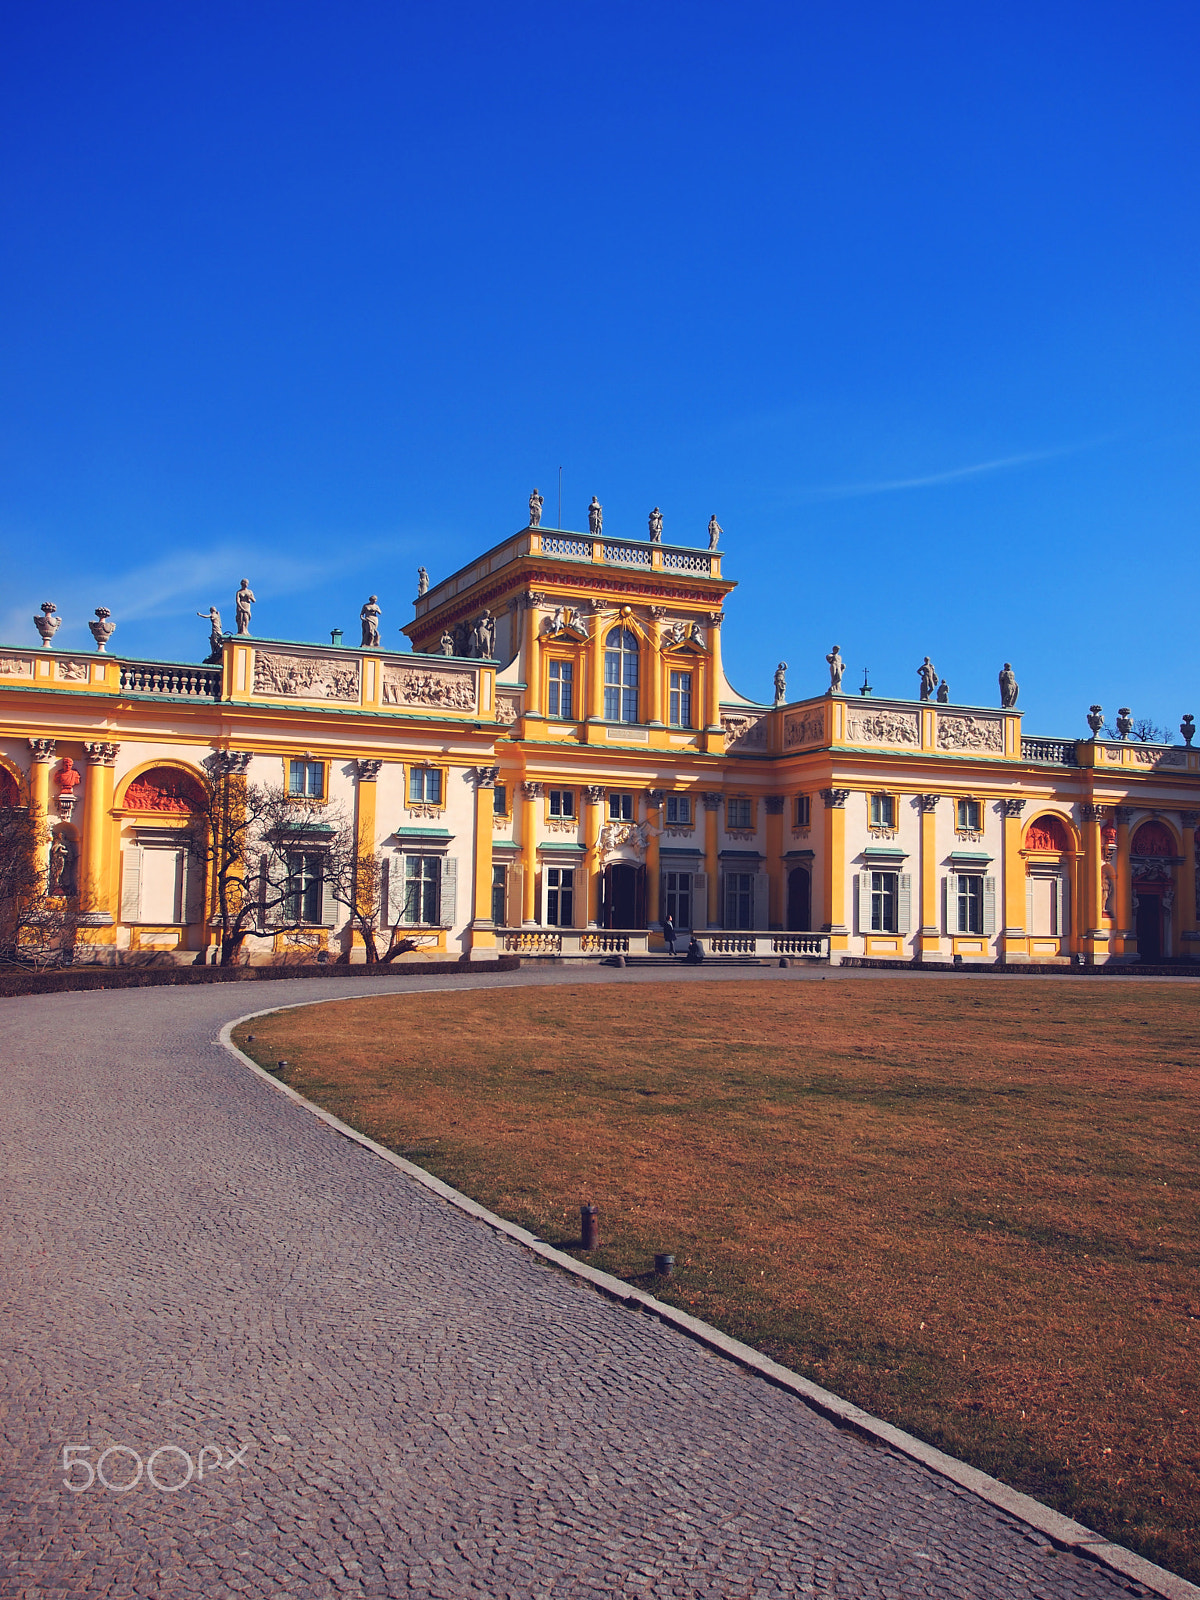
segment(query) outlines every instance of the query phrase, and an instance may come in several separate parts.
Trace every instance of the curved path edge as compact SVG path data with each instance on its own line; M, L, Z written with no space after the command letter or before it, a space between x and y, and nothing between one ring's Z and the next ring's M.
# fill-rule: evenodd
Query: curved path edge
M563 1271L586 1282L609 1299L652 1316L777 1387L786 1390L829 1421L904 1455L1031 1527L1057 1547L1109 1568L1167 1600L1200 1600L1199 1587L1014 1488L852 1404L707 1323L549 1245L529 1231L497 1215L454 1188L350 1126L262 1068L233 1043L232 1030L256 1018L348 998L331 996L287 1005L258 1008L224 1024L217 1041L246 1068L336 1132L393 1166L434 1194Z

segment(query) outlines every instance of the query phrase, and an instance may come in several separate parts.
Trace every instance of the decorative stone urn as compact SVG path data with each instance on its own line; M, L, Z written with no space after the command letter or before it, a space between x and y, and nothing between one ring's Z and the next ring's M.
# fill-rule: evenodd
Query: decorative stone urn
M89 621L88 626L94 638L98 652L106 652L107 643L116 629L116 624L111 619L111 612L109 608L99 606L95 611L95 621Z
M61 618L57 613L55 604L48 602L42 602L41 609L42 616L35 615L33 620L42 640L43 647L49 648L54 636L61 624Z

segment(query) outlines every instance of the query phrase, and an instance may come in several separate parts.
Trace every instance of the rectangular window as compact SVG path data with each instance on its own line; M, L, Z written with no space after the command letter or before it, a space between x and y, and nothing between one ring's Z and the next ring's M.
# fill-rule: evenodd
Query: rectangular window
M289 853L287 857L288 878L287 893L284 908L286 921L295 924L319 924L321 917L322 880L322 856L317 853Z
M548 867L547 872L547 922L549 926L573 927L573 886L574 868Z
M438 924L440 919L441 858L437 856L411 856L405 856L405 891L404 922L415 924Z
M730 929L750 929L753 925L753 874L739 873L726 873L725 928Z
M748 798L732 798L727 801L727 812L726 825L729 830L745 830L753 828L753 802Z
M665 877L665 913L673 918L676 930L680 932L691 929L692 924L691 895L691 874L683 872L666 872Z
M795 796L794 807L794 827L799 828L808 828L811 823L811 797L806 795Z
M549 694L548 715L552 718L571 720L573 715L573 663L568 661L551 660L549 664Z
M492 920L498 927L505 925L506 911L506 865L494 863L492 871Z
M871 932L894 933L898 931L897 904L898 874L889 872L871 872Z
M440 769L414 766L410 768L408 796L410 803L440 804L442 797L442 773Z
M669 725L677 727L690 728L692 724L692 674L688 672L671 671L669 691Z
M495 784L493 791L494 798L493 805L494 815L503 816L508 816L508 801L506 785Z
M965 934L983 934L983 880L981 876L958 876L957 883L957 932Z
M563 790L551 789L549 793L549 815L553 818L562 818L573 819L575 815L575 795L573 790Z
M629 793L610 792L609 797L609 820L622 820L629 821L633 820L633 795Z
M290 798L324 798L324 763L304 760L291 760L289 765L288 793Z
M956 826L959 831L976 832L980 831L981 810L980 803L976 800L958 799L956 809Z
M896 827L896 802L893 796L876 794L870 797L870 823L872 827L891 830Z
M692 810L690 797L686 796L668 795L665 800L665 819L668 824L675 825L690 825L692 821Z

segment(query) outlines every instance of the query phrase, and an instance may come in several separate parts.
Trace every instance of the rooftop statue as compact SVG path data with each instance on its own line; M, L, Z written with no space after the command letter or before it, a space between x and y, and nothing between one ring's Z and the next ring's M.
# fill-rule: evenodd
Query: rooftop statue
M40 608L42 615L32 618L41 638L44 647L49 647L61 623L61 618L57 613L55 604L49 602L43 602Z
M836 643L832 648L832 652L826 656L830 674L830 693L841 693L841 686L846 664L839 652L839 647Z
M786 697L786 679L787 663L781 661L776 668L774 675L774 682L775 704L778 706L784 704Z
M427 571L422 565L417 568L418 574L418 598L422 597L428 592L429 586L429 579Z
M948 703L949 698L948 681L943 678L938 688L936 698L937 702L941 704Z
M648 523L651 542L662 542L663 518L660 509L656 506L649 515Z
M938 676L930 658L926 655L921 666L917 669L920 682L920 700L925 701L930 700L939 682Z
M1019 692L1019 687L1010 663L1005 662L999 677L999 683L1001 695L1001 707L1008 709L1016 706Z
M208 619L210 623L210 653L207 661L214 662L221 660L222 641L224 636L221 615L218 609L211 605L207 613L196 613L199 617Z
M544 498L535 486L529 498L529 527L536 529L540 524L544 502Z
M95 611L95 620L89 621L88 626L94 638L98 652L105 653L107 644L115 630L117 625L111 621L111 610L106 607L98 607Z
M380 642L379 629L379 619L381 615L381 609L378 604L376 595L371 595L360 611L360 620L362 627L361 647L378 647Z
M236 619L236 630L238 635L248 635L250 631L251 615L251 607L255 600L255 596L248 583L248 579L243 578L235 597Z
M603 512L602 507L597 497L594 495L588 509L588 521L590 534L594 537L602 536Z
M439 642L440 651L443 656L453 656L455 652L453 635L445 628Z
M710 518L708 526L709 549L714 551L717 547L720 535L724 531L718 522L714 513Z

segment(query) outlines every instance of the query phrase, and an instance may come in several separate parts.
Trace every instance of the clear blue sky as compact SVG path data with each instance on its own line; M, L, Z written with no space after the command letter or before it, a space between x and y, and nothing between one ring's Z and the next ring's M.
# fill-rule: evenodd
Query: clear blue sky
M1127 705L1172 727L1200 705L1195 586L1200 424L1199 11L1193 3L646 4L98 3L6 3L1 14L0 517L7 571L0 635L33 644L32 610L52 598L67 618L61 639L84 647L94 606L113 608L120 653L192 661L207 649L201 611L249 577L259 596L256 632L320 640L378 592L387 640L411 617L418 561L437 578L523 524L530 487L541 486L551 522L562 464L565 525L579 527L596 492L610 531L644 538L648 509L662 506L668 541L701 544L710 511L723 523L734 592L724 642L729 673L740 691L765 698L782 657L793 696L822 690L831 642L885 694L916 695L916 665L929 652L958 700L994 704L1001 661L1015 663L1028 732L1084 734L1087 704Z

